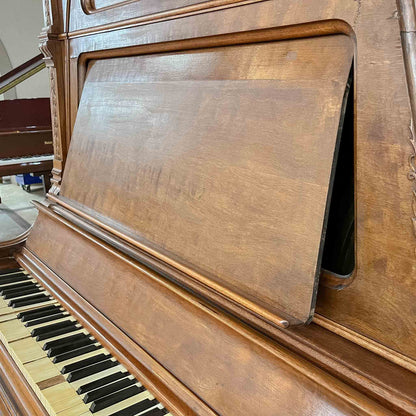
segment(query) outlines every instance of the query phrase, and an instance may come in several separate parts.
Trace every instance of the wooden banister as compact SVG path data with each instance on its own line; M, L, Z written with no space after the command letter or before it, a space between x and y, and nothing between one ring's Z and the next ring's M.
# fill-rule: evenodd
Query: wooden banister
M44 55L40 54L32 58L0 77L0 95L6 92L17 85L41 70L45 67L45 63L43 60L43 56Z

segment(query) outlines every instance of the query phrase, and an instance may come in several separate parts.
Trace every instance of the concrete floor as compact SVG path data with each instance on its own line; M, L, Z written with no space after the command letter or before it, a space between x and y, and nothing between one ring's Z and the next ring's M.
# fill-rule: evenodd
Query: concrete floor
M35 200L40 201L44 199L43 185L31 185L31 193L25 191L20 187L4 178L2 183L0 183L0 196L1 200L0 207L0 241L6 241L19 235L31 226L37 217L37 211L30 201Z

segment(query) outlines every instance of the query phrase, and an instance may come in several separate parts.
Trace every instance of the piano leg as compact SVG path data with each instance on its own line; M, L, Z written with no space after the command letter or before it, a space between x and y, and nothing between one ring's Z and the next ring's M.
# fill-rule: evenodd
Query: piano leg
M42 181L45 193L46 194L49 190L51 186L51 182L50 180L51 176L51 172L49 171L45 172L43 172L41 173Z

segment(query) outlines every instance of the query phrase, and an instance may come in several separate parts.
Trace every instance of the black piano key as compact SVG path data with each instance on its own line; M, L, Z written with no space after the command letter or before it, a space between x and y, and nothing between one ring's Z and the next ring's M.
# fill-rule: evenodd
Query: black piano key
M117 372L94 381L83 385L81 386L77 389L77 393L80 394L80 395L99 388L115 381L118 380L122 379L129 376L130 374L129 372L125 371L123 372Z
M47 354L50 358L73 351L73 350L92 345L96 343L96 341L91 339L87 336L86 337L77 341L73 342L69 344L67 343L61 346L53 347L49 349Z
M78 323L75 321L73 321L69 319L58 323L54 323L38 328L32 330L31 332L31 336L34 337L54 331L62 328L75 326Z
M41 307L28 311L20 312L17 316L18 319L21 319L22 322L26 322L30 320L39 318L45 316L49 316L47 315L58 313L55 311L60 311L61 307L57 305L49 305L51 306Z
M155 408L141 414L140 416L162 416L167 414L168 412L165 408L161 409L159 408Z
M14 273L19 271L23 271L22 270L21 268L10 268L6 269L2 269L0 273L0 276L5 274Z
M106 360L101 362L70 373L69 374L67 378L68 383L69 382L73 382L89 376L100 372L113 367L119 364L117 361L114 361L110 359L111 360Z
M29 287L33 287L37 285L35 282L29 281L28 282L24 282L5 286L0 291L0 295L3 295L7 293L12 290L18 289L22 288L21 289Z
M66 374L83 368L93 364L99 363L100 362L111 358L111 354L106 354L102 353L95 356L87 358L88 359L83 359L74 363L69 364L63 367L61 371L62 374Z
M55 314L47 316L29 321L24 324L25 327L29 327L56 320L64 318L69 316L69 314L65 313L57 313L59 314Z
M64 353L56 354L53 349L49 350L48 355L49 357L53 357L52 361L54 364L62 362L85 354L103 348L101 345L89 344L72 350ZM49 355L50 352L51 355Z
M93 402L89 410L93 413L101 410L111 406L138 394L145 390L144 387L133 386L109 395Z
M78 334L70 335L70 336L51 341L46 342L43 347L44 351L52 349L50 348L63 347L67 345L75 344L75 343L85 339L90 339L90 335L84 334L85 333L80 333Z
M132 385L136 384L137 380L130 378L126 378L121 380L107 385L103 387L89 392L85 395L83 399L84 403L89 403L97 400L102 398L106 396L117 392L123 389Z
M6 278L0 281L0 287L4 288L5 286L9 284L14 283L22 282L30 280L31 278L25 275L20 276L16 277L11 278L11 277L6 279Z
M155 399L151 400L149 399L145 399L141 401L130 406L126 408L111 414L111 415L108 416L134 416L142 412L155 406L160 403Z
M20 271L21 272L15 272L12 274L0 275L0 283L3 284L5 280L27 276L26 274Z
M14 299L31 294L37 293L44 292L44 290L43 288L35 287L33 288L28 288L24 290L20 290L14 293L10 293L3 296L3 299L8 300Z
M40 334L40 335L36 336L36 341L38 342L61 335L68 334L75 331L79 330L82 328L78 325L74 324L73 326L66 326L62 328L56 329L55 330Z
M9 302L8 305L9 306L13 308L16 308L24 306L28 306L32 304L43 303L48 301L52 298L48 295L40 294L38 295L30 296L23 298L19 299L15 299Z
M93 345L95 343L94 342L87 338L85 338L73 343L67 343L61 346L59 346L53 347L47 350L47 354L49 358L52 358L60 355L65 354L85 346Z

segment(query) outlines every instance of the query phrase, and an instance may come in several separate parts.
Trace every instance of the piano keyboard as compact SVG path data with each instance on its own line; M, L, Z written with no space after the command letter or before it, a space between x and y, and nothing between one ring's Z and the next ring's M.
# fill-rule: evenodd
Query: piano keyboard
M103 416L154 416L171 415L158 400L153 397L140 382L136 379L85 329L29 274L22 269L9 269L0 273L0 338L46 409L51 415L68 416L84 416L88 415Z
M54 157L53 155L39 155L37 156L30 156L13 158L1 159L0 157L0 166L6 166L18 164L36 164L45 161L52 161Z

